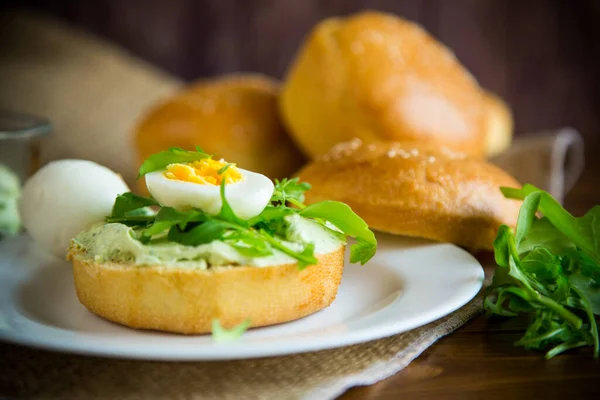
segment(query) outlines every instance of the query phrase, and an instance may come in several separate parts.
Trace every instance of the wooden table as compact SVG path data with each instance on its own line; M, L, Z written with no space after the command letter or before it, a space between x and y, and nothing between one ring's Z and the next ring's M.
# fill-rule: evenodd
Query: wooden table
M600 393L600 360L594 360L589 349L575 350L546 361L543 357L543 353L524 350L513 345L522 335L526 325L526 319L489 318L481 314L451 335L442 339L427 350L404 370L389 378L374 385L350 390L340 399L487 399L549 399L553 398L576 399L585 396L596 399ZM570 192L565 200L565 207L577 216L584 214L589 208L600 203L600 160L589 151L588 165L576 187Z

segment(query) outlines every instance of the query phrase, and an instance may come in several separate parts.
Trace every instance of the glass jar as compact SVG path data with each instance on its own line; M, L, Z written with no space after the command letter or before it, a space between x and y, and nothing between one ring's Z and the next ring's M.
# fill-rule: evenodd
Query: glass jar
M50 123L43 118L0 110L0 163L6 166L14 172L22 183L40 167L40 147L39 138L50 133L51 129Z
M0 237L7 235L14 235L20 231L21 225L18 210L18 200L22 183L40 167L40 147L39 138L49 133L51 129L50 122L38 117L5 111L0 111Z

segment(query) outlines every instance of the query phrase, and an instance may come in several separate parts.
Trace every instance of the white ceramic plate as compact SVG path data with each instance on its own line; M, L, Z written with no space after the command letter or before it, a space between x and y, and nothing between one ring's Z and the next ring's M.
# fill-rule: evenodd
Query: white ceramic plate
M264 357L319 350L363 342L388 336L410 330L442 317L459 308L472 299L481 288L484 276L482 267L470 254L453 245L382 235L378 235L380 245L376 256L365 266L347 264L337 298L329 308L303 319L271 327L251 329L237 342L214 343L209 335L187 336L129 329L102 319L87 311L77 300L69 263L54 258L35 247L27 236L0 242L0 339L15 343L67 352L115 357L162 360L208 360Z

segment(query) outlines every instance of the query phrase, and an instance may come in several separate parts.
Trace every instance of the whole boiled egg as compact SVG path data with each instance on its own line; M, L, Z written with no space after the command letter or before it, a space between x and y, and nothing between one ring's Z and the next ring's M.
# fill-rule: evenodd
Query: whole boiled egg
M147 188L156 201L162 205L182 210L197 208L213 216L220 212L222 205L220 193L220 185L225 179L225 197L236 216L242 219L249 219L259 214L268 204L273 193L274 186L271 180L263 175L229 165L223 160L214 160L209 158L187 163L176 163L168 165L166 169L150 173L145 176ZM227 170L222 171L227 166Z
M19 211L24 226L34 241L57 256L64 257L71 239L83 230L98 222L102 222L106 216L110 215L116 196L130 190L121 177L110 169L90 161L69 159L51 162L42 168L25 182L19 202Z

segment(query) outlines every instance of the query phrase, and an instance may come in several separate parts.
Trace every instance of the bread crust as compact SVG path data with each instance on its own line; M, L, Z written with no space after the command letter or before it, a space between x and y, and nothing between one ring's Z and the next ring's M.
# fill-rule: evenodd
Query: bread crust
M264 174L271 178L281 178L291 175L304 163L304 158L284 130L278 111L279 83L275 80L260 74L242 73L195 81L163 102L149 109L136 126L135 141L139 165L150 155L174 146L193 151L199 145L204 151L229 160L235 160L240 167ZM140 192L146 192L145 186L140 184Z
M342 18L325 19L315 27L294 60L284 82L280 103L283 118L290 132L305 154L313 158L324 153L335 144L357 137L364 141L393 140L432 141L474 156L484 155L486 117L483 105L481 88L450 50L431 36L418 25L391 14L369 11Z
M300 179L311 183L312 189L305 195L308 204L328 199L345 202L374 229L395 234L419 237L448 242L475 249L492 249L497 230L501 224L515 225L520 205L519 201L506 199L499 190L500 186L521 187L517 181L499 168L481 159L471 158L443 147L421 144L393 142L373 144L365 144L357 139L334 146L329 153L312 162L299 172Z
M316 312L330 305L335 299L342 275L345 245L336 250L317 256L319 263L299 271L296 263L266 267L238 266L213 268L204 270L158 266L134 266L108 262L100 263L86 260L78 250L72 249L67 256L72 262L76 292L80 302L92 312L106 319L132 328L156 330L187 334L200 334L210 332L213 319L219 319L222 326L230 328L249 319L252 327L265 326L294 320Z
M513 120L512 113L509 106L498 96L486 90L483 97L486 114L486 154L488 158L494 157L507 149L511 144L513 133Z

